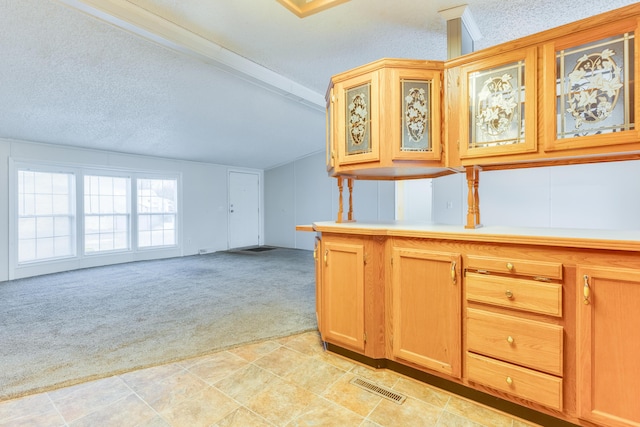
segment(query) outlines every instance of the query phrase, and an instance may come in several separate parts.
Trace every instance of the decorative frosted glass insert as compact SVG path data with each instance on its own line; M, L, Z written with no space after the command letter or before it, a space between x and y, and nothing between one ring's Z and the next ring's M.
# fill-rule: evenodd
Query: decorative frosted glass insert
M519 61L496 68L470 73L468 77L470 100L470 135L469 148L479 148L524 143L525 139L524 119L525 111L524 61Z
M370 113L370 84L367 84L352 88L346 91L347 106L346 111L346 155L352 155L370 152L372 148L370 136L371 132Z
M430 89L431 83L426 81L418 81L402 80L402 128L403 126L401 145L401 151L430 151L430 133L429 112Z
M557 139L569 138L630 130L634 128L633 105L633 91L630 85L634 71L634 33L626 33L622 35L556 52L558 81L556 86L557 104Z

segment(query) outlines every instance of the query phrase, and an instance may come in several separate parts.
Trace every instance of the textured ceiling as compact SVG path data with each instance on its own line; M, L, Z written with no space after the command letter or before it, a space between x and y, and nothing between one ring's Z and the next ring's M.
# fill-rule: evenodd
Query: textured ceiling
M171 49L170 44L154 42L125 27L69 6L84 0L0 0L0 138L32 141L264 169L324 150L324 113L320 107L264 87L188 52ZM301 20L274 0L102 0L124 3L220 46L249 62L309 91L314 99L321 100L332 75L383 57L446 59L446 23L437 11L462 4L452 0L353 0ZM628 1L587 2L568 0L466 0L483 38L475 44L480 49L633 3Z

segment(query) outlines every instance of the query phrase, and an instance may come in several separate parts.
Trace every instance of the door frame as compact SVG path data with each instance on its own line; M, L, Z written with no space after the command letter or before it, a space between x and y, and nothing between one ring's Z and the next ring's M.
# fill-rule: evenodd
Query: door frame
M227 220L227 249L231 249L230 245L231 231L231 217L230 213L231 195L231 173L240 173L256 175L258 178L258 199L259 213L258 217L259 223L259 234L258 245L264 245L264 174L262 170L235 168L229 168L227 171L227 202L226 206Z

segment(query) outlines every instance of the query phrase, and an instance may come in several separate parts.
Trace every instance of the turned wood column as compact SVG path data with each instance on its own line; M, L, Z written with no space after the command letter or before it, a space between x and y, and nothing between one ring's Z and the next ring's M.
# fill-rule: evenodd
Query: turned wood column
M468 166L466 169L466 175L468 191L468 208L465 228L477 228L481 226L480 219L479 194L479 175L481 168L478 166Z

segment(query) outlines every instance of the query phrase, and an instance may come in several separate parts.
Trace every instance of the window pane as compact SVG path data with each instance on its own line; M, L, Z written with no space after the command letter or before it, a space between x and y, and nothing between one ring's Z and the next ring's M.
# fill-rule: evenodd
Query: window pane
M19 218L18 239L22 240L25 239L32 239L36 237L36 222L35 218Z
M51 215L53 212L52 207L53 203L51 194L44 194L40 193L35 195L35 215Z
M108 216L102 215L98 218L100 218L100 233L109 233L113 231L113 216Z
M54 236L71 236L71 228L70 219L67 217L56 217L54 220Z
M124 178L114 178L113 185L113 193L114 195L125 196L125 198L128 194L128 179Z
M54 252L56 256L67 256L72 255L72 248L71 241L70 237L67 236L63 237L54 237Z
M53 221L53 217L41 217L37 218L36 225L36 231L38 239L46 237L52 237L54 234Z
M173 230L165 230L164 233L164 245L174 245L175 243L175 231Z
M22 203L18 203L22 209L22 211L18 213L21 215L35 215L35 196L32 194L25 194L22 198Z
M42 259L53 258L55 254L54 249L54 239L51 237L47 238L38 238L36 245L36 255L38 259Z
M140 231L146 231L151 230L151 223L150 216L148 215L139 215L138 223L138 227Z
M69 195L63 195L57 194L52 196L52 213L57 215L58 214L69 214L71 209L70 210Z
M99 235L97 234L85 234L85 253L87 253L99 251L100 248L99 243Z
M127 249L129 248L128 239L128 233L126 232L119 232L114 234L114 249Z
M164 246L176 244L176 236L177 190L177 180L173 179L140 179L137 181L138 193L137 203L138 217L139 241L139 247L150 246ZM147 231L151 231L150 235L146 234Z
M138 245L141 247L147 247L151 246L151 232L149 231L140 231L139 234L138 241Z
M127 198L127 196L114 196L113 201L113 212L116 213L128 213Z
M90 180L91 185L85 188L85 231L96 235L89 239L87 235L85 245L86 252L121 250L129 250L129 244L129 187L130 179L123 177L99 176L92 176ZM121 233L117 243L114 233L114 229Z
M54 173L56 174L52 174L52 194L64 195L68 195L69 191L69 186L70 182L68 174Z
M34 172L35 184L35 192L42 194L52 194L52 173Z
M101 234L100 237L100 250L102 251L106 251L113 250L114 248L113 235L111 234Z
M106 214L115 212L113 210L113 196L111 195L106 195L106 196L101 194L100 197L99 213Z
M75 223L72 200L74 200L75 176L71 173L55 173L34 171L18 170L18 262L27 262L73 255L76 248L73 243Z
M19 240L18 247L19 245L18 252L18 261L21 262L31 261L36 259L36 239L26 239L24 240Z

